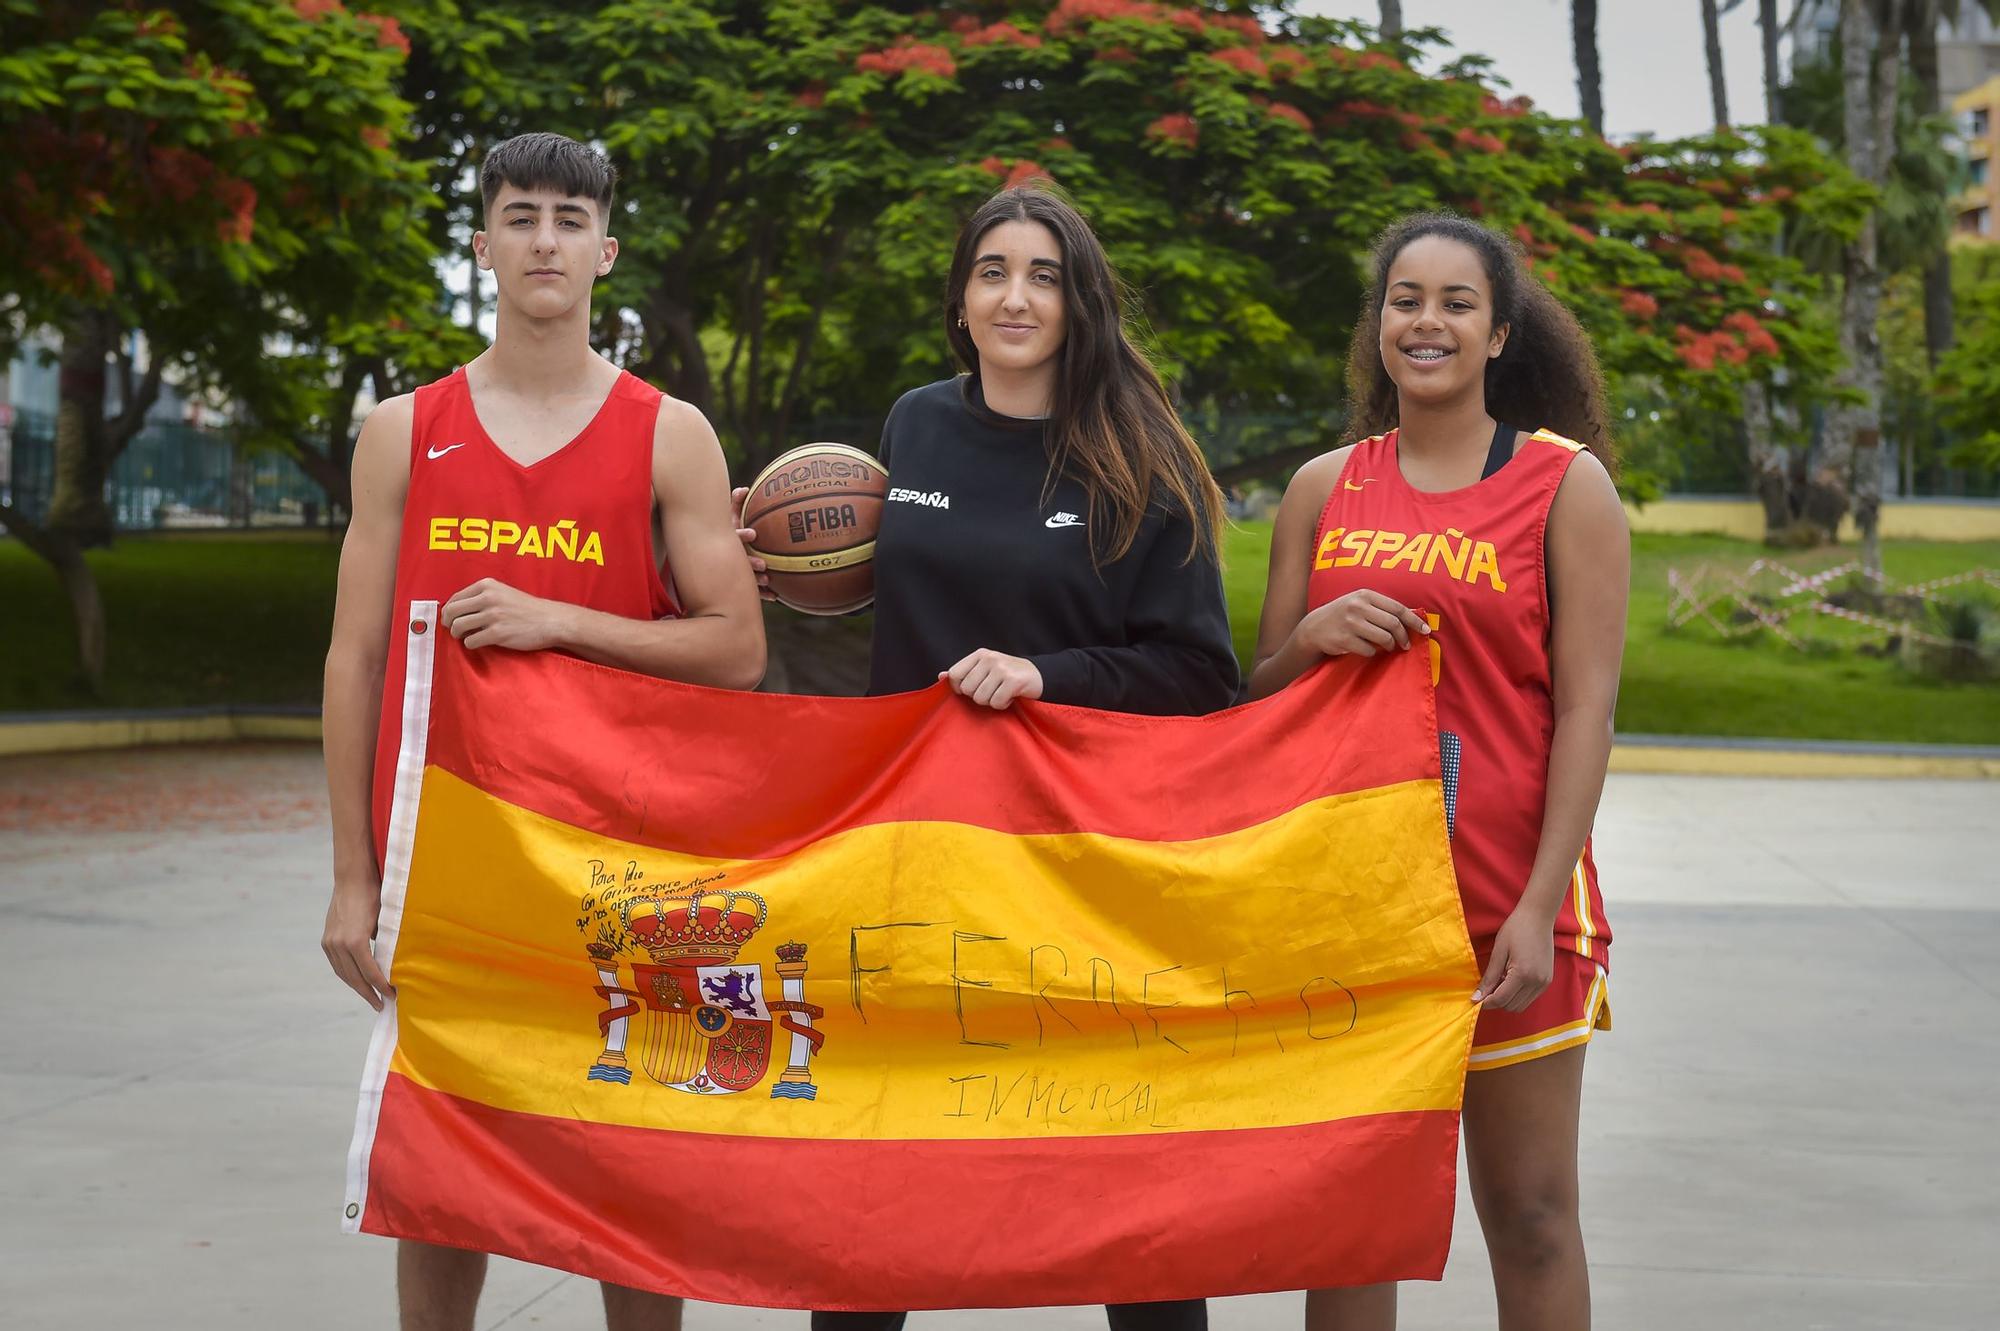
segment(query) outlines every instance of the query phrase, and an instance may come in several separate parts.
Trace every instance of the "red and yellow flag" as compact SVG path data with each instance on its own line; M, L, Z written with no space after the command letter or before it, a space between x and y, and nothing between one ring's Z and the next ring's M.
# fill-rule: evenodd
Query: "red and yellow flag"
M728 1303L833 1309L1047 1305L1152 1300L1439 1276L1446 1258L1475 971L1452 874L1427 665L1420 652L1331 664L1278 697L1206 718L1148 718L1030 703L994 713L939 690L877 699L822 699L706 691L547 654L465 653L420 602L407 628L411 664L377 947L398 993L378 1022L362 1087L345 1209L347 1228L491 1251L627 1285Z

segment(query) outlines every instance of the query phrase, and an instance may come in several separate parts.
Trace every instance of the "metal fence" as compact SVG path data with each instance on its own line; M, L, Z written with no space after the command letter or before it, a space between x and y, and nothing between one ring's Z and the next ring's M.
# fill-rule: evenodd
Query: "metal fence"
M155 422L138 434L114 465L106 493L117 529L136 530L318 525L329 521L326 493L289 457L271 453L244 453L226 432ZM47 412L16 412L5 466L0 468L0 495L34 521L45 516L53 486L55 421Z
M115 463L106 492L118 530L319 526L333 521L325 493L292 459L279 453L239 451L228 432L169 423L149 424ZM1627 464L1654 473L1670 494L1747 495L1748 477L1736 420L1699 422L1696 428L1658 413L1659 425L1626 402L1615 429ZM1341 429L1337 412L1253 413L1197 411L1187 421L1218 470L1261 455L1291 455L1336 442ZM0 428L0 496L33 521L46 515L53 483L54 417L46 412L17 411L10 432ZM1921 468L1899 468L1894 456L1885 458L1884 493L1973 497L2000 496L2000 473L1956 471L1931 462ZM880 420L842 417L810 420L797 430L798 439L838 439L872 449Z

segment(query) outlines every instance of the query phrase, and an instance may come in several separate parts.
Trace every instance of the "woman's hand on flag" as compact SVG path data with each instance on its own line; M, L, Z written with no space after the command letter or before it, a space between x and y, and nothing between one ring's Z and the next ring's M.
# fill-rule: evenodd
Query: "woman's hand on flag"
M1042 695L1043 681L1040 671L1031 661L988 649L979 649L966 656L938 676L942 680L948 680L953 691L982 706L1004 711L1016 699L1038 700Z

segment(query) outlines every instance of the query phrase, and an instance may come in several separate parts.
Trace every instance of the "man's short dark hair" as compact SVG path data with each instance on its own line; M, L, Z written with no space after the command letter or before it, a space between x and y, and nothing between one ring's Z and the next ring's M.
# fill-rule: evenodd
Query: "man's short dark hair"
M600 150L560 134L537 131L512 137L494 146L485 157L479 176L484 208L490 210L499 191L509 185L522 190L552 190L568 196L594 198L601 218L608 223L617 176L616 169Z

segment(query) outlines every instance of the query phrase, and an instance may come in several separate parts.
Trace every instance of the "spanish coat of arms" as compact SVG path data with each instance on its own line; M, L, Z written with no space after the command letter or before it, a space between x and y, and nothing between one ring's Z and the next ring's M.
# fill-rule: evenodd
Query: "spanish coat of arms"
M767 993L764 964L739 961L739 954L767 920L767 903L755 893L737 890L656 890L634 883L585 896L578 927L598 926L585 948L598 980L592 991L607 1002L597 1019L606 1044L586 1073L588 1080L629 1086L634 1063L658 1084L688 1093L706 1095L742 1093L760 1085L769 1073L775 1038L789 1037L786 1065L771 1088L772 1099L815 1100L817 1093L810 1066L825 1037L813 1024L824 1010L803 1000L807 945L790 941L774 948L778 996Z

